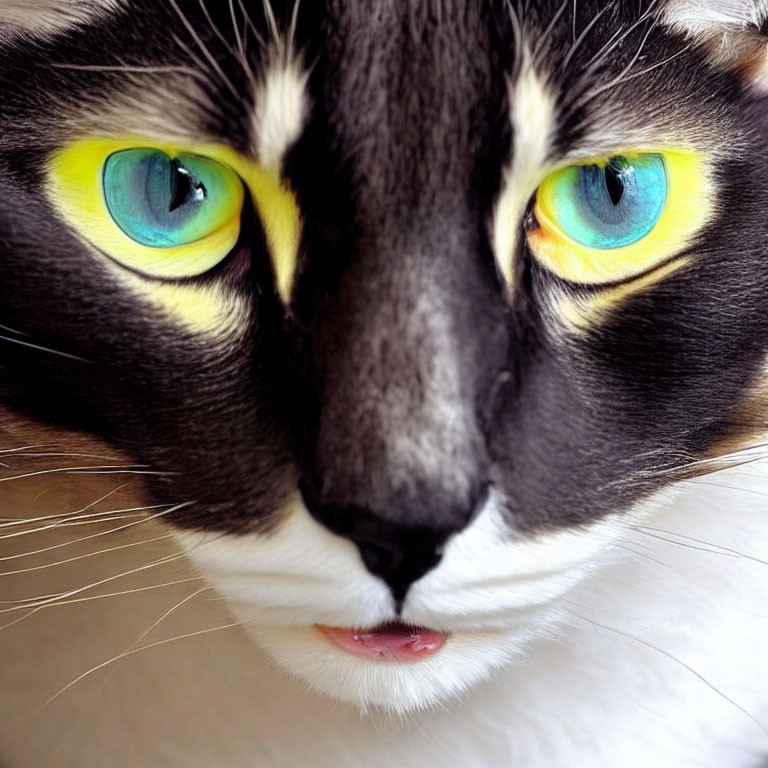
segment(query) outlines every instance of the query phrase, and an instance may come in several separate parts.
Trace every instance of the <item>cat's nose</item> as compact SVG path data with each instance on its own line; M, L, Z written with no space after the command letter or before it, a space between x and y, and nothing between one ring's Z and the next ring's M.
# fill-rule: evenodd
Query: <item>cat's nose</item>
M468 510L461 525L454 526L450 529L408 525L386 519L367 510L352 506L342 506L324 502L317 492L315 484L310 478L305 477L300 480L299 486L307 509L316 520L333 533L349 539L355 544L368 571L386 582L398 606L402 603L410 585L434 568L441 560L445 544L450 535L464 526L472 516L474 510Z

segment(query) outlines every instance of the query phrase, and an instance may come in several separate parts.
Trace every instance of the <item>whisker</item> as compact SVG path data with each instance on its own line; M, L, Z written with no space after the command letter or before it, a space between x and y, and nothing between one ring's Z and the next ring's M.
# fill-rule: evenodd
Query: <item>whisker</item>
M242 68L251 84L254 93L256 92L257 84L257 79L248 61L246 52L242 37L239 30L234 5L234 0L228 0L229 9L239 54L238 58Z
M577 27L577 18L578 0L573 0L572 15L572 44L575 44L577 33L576 31Z
M143 632L134 642L131 647L131 650L135 649L139 642L146 637L170 615L192 599L204 592L213 590L210 585L205 585L194 592L188 595L167 610Z
M16 448L8 449L0 449L0 454L6 454L13 453L18 451L22 451L36 449L45 447L42 443L37 445L32 445L24 446Z
M121 573L104 578L90 584L60 593L56 595L33 598L25 605L15 605L11 607L0 609L0 614L13 612L38 607L48 607L56 601L84 592L100 585L156 567L184 559L184 555L179 553L165 556L155 561ZM16 601L6 601L15 603Z
M282 47L279 29L270 0L262 0L262 4L266 20L273 37L273 41L279 50Z
M11 477L4 477L0 478L0 483L4 482L49 474L66 473L68 472L81 474L106 472L113 473L121 473L119 472L143 474L133 468L140 468L147 465L128 465L124 466L116 465L108 465L98 466L90 466L72 467L54 468L25 473ZM145 474L164 474L158 473L148 472Z
M643 76L654 70L659 68L667 64L674 59L684 54L692 48L691 43L663 60L630 75L624 76L635 62L641 51L639 51L628 67L619 74L617 78L589 92L589 97L585 103L589 103L601 94L621 84ZM642 45L644 44L651 31L650 29L643 40Z
M171 513L192 503L188 502L164 510L149 516L141 516L141 519L107 530L76 539L70 540L36 550L8 556L0 557L0 562L18 559L35 555L61 548L69 546L96 538L116 533L152 520Z
M175 0L168 0L168 1L178 16L204 56L208 61L220 78L222 83L226 86L233 95L239 102L240 96L234 86L210 51L180 8Z
M78 469L68 470L73 474L98 475L121 474L132 474L150 476L160 476L167 477L176 473L161 471L135 469L117 468L113 469Z
M173 534L166 534L156 537L136 542L132 542L91 552L62 560L22 569L0 572L0 577L16 575L31 572L43 570L100 555L156 542L173 538Z
M669 564L657 559L646 553L644 553L624 544L615 544L614 547L625 550L639 557L649 560L658 564L668 569L672 569L673 571L673 567Z
M635 525L631 528L644 535L676 545L699 551L747 560L763 565L768 565L767 561L734 549L695 538L664 529L643 525ZM691 541L703 546L697 546L667 538L659 534L666 534L669 536L677 537Z
M116 65L80 65L61 63L53 63L49 65L53 68L80 71L107 72L158 74L174 73L179 74L184 74L207 82L207 78L199 71L193 68L178 65L172 66Z
M5 331L30 338L31 336L30 334L8 326L0 324L0 329L5 330Z
M266 43L250 16L242 0L237 0L241 11L242 11L247 27L249 27L255 38L262 47L266 47Z
M31 523L39 523L49 520L54 520L57 518L82 519L99 515L108 515L116 511L122 512L126 510L107 510L103 512L92 512L86 516L82 514L87 509L91 509L103 501L124 488L127 488L133 481L118 486L94 501L73 512L58 512L54 515L45 515L41 517L15 518L6 518L6 522L0 524L0 528L13 528L20 525L28 525Z
M125 652L129 652L135 649L143 639L149 635L156 627L172 613L178 609L187 602L203 592L211 589L211 586L205 586L184 598L166 611L141 634L131 645ZM111 675L113 669L107 675L102 682L102 688ZM74 685L78 680L76 679L70 684ZM85 672L86 676L91 672Z
M48 525L22 531L17 531L0 535L0 540L20 537L52 530L101 524L123 519L134 519L142 516L139 512L127 514L111 514L106 513L102 516L98 516L94 519L86 520L74 520L67 522L62 521Z
M569 50L566 54L561 64L561 71L565 71L572 58L579 49L593 28L602 16L604 12L610 8L610 4L606 4L600 9L582 31L577 39L575 39Z
M204 0L198 0L198 4L205 16L208 23L209 27L224 46L230 53L232 55L236 57L236 51L231 46L230 41L227 40L211 17L206 4Z
M537 63L539 55L542 50L545 43L550 34L568 5L569 0L564 0L552 17L548 25L541 34L531 55L532 61Z
M0 535L0 540L10 539L51 530L83 525L91 525L123 518L137 516L130 514L171 506L167 504L158 504L93 513L80 517L76 515L29 530L15 531Z
M607 626L583 616L574 613L575 616L589 623L594 627L608 631L634 641L659 653L680 665L703 683L709 688L745 715L764 732L768 733L768 728L746 709L718 688L688 664L669 652L641 638L614 628Z
M16 344L29 348L85 363L93 363L93 361L73 354L67 353L35 343L25 341L4 335L0 335L0 340Z
M593 74L607 57L636 29L650 18L659 0L652 0L648 7L637 20L625 29L620 28L613 34L602 48L587 61L579 76L580 82L591 83ZM568 115L573 111L574 106L583 95L578 88L574 88L570 97L565 100L563 114ZM651 26L651 30L658 21L656 21ZM591 101L591 96L587 101Z
M91 458L107 460L114 459L114 456L73 452L51 452L29 453L22 453L13 453L12 458L22 457L27 458L45 458L70 457Z
M113 663L130 655L179 640L202 635L213 632L242 626L240 622L234 622L194 632L187 633L158 641L124 652L101 663L80 676L52 696L36 710L38 712L51 703L63 693L85 677Z
M135 481L129 481L118 486L94 501L73 512L59 513L55 515L45 516L35 518L19 519L10 520L0 526L0 528L14 526L18 524L28 524L34 522L41 522L49 519L53 519L58 517L79 516L83 512L95 506L116 493L125 488L130 486ZM95 514L103 514L101 513L92 513Z
M46 608L51 607L59 607L79 603L103 599L111 597L131 595L137 593L195 581L201 581L203 578L198 576L135 588L97 595L75 598L68 600L57 601L48 603L44 605L29 609L28 613L1 626L0 631L7 629L23 621Z
M659 0L652 0L647 8L636 21L623 30L620 28L594 56L588 60L585 65L584 74L589 74L594 71L592 65L598 64L603 60L631 34L636 29L650 18L656 5L658 4Z
M736 490L743 493L755 495L763 498L768 497L768 493L753 488L745 487L742 485L734 485L723 483L718 483L707 480L696 478L689 481L693 484L707 487L718 488L729 490Z
M511 70L510 76L511 82L517 82L523 65L523 36L521 19L513 0L507 0L507 6L512 26L514 40L515 60Z

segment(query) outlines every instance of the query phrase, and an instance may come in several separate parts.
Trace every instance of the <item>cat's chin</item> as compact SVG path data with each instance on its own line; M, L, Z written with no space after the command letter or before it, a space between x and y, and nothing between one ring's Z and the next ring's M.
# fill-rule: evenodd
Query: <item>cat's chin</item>
M385 709L397 715L403 715L414 710L427 709L459 697L469 689L489 676L493 670L509 663L522 653L524 641L519 634L511 631L463 631L452 633L437 650L416 661L401 661L369 658L343 650L316 626L289 627L250 625L248 632L278 665L319 693L354 705L364 712L374 709Z

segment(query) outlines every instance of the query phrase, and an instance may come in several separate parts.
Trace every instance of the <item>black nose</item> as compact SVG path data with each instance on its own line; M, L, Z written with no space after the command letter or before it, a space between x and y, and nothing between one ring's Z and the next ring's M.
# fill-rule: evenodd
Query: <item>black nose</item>
M305 477L300 480L299 485L305 504L311 515L327 529L354 542L360 552L363 561L369 572L385 581L390 589L397 604L401 604L411 584L419 579L438 564L442 556L445 542L454 530L420 526L411 526L393 522L362 508L325 503L319 498L313 482Z

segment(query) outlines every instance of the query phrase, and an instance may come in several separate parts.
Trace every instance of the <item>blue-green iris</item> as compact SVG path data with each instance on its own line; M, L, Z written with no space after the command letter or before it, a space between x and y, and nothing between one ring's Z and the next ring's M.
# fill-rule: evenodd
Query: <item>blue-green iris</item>
M628 159L621 156L613 157L603 166L593 165L573 166L558 173L554 181L555 219L564 233L585 246L600 249L615 249L637 242L652 230L663 213L667 197L667 173L662 155L649 153Z
M173 158L161 151L141 148L118 151L108 157L103 168L103 188L109 213L123 232L136 242L146 246L164 248L179 246L203 239L238 214L243 187L238 176L228 167L214 160L193 154L181 154Z

